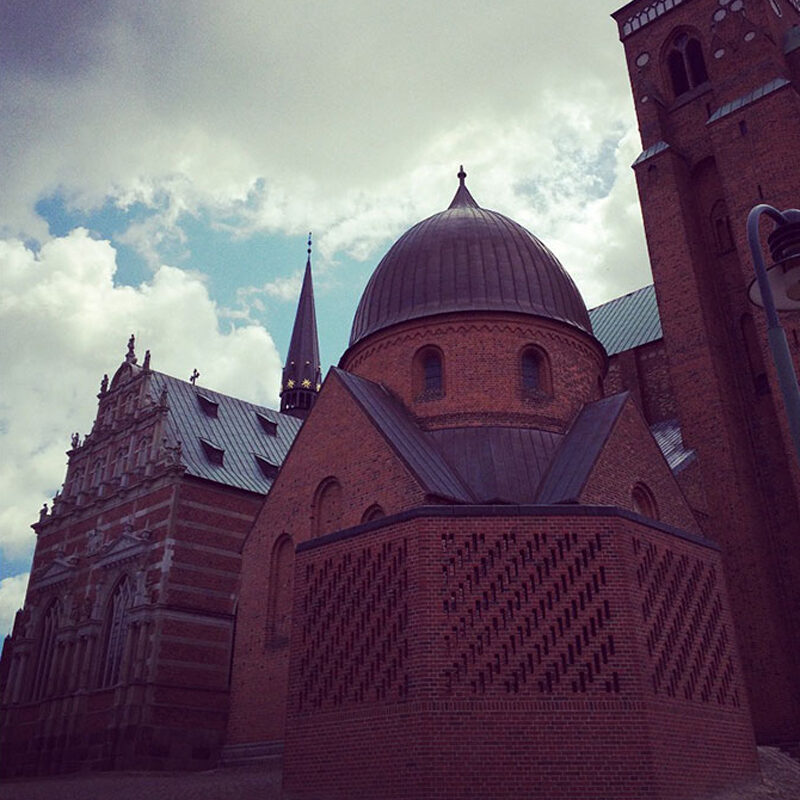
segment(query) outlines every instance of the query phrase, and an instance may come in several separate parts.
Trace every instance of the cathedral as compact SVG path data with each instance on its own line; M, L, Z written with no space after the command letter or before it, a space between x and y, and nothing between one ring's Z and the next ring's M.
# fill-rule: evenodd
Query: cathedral
M800 3L795 0L634 0L614 13L627 62L642 140L636 173L654 284L589 310L559 259L533 234L472 196L462 167L449 206L404 232L380 260L360 299L346 352L322 380L309 253L276 412L158 372L131 338L119 368L101 381L96 421L89 435L73 438L64 486L33 526L38 536L28 591L0 661L0 775L17 776L99 769L197 769L245 763L280 765L286 796L301 798L698 798L757 775L756 743L775 745L800 758L800 473L761 309L749 301L753 270L744 221L759 202L789 209L800 202ZM800 222L763 223L763 244L787 264L800 257ZM780 314L795 369L800 366L800 312Z

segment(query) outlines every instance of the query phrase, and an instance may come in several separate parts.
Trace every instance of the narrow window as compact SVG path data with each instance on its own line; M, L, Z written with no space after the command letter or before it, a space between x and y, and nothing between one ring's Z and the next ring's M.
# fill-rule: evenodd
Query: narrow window
M683 33L676 37L667 56L667 66L672 85L673 93L676 98L709 80L701 46L698 40Z
M105 687L116 685L120 678L125 645L128 629L130 608L133 604L133 591L132 582L125 576L117 586L112 596L108 607L107 620L106 646L100 677L100 686Z
M145 466L147 460L148 440L145 436L138 441L136 451L135 462L137 469Z
M43 617L40 629L36 667L31 693L31 697L35 700L44 697L48 692L48 686L51 680L53 664L56 648L56 639L61 609L58 600L54 600L47 609Z
M770 393L769 383L765 368L756 327L752 315L744 314L741 319L741 329L747 361L754 391L759 397Z
M532 398L543 398L551 395L551 385L549 363L546 354L537 347L528 347L523 350L520 358L521 386L523 397Z
M290 536L283 534L277 541L273 550L269 576L266 642L268 647L275 648L284 646L288 643L290 634L294 553L294 545Z
M442 380L442 366L440 356L435 351L431 351L425 354L424 363L424 389L426 393L437 393L441 392Z
M321 482L315 494L313 520L314 536L320 536L342 528L342 492L341 485L333 476Z
M427 346L417 351L413 361L413 376L414 394L418 400L431 400L441 398L444 394L444 362L442 353L437 347Z
M638 483L633 487L632 494L632 500L633 510L640 515L656 520L658 519L658 511L655 499L649 488L643 483Z

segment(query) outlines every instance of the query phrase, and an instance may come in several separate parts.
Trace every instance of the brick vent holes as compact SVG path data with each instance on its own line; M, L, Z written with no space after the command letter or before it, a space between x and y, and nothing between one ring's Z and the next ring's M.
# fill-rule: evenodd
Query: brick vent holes
M405 701L409 695L408 656L408 603L407 540L392 542L310 562L305 567L306 589L303 599L304 623L301 630L303 654L300 663L300 690L297 697L298 711L338 709L346 705L377 701L390 702Z
M642 594L642 619L645 626L647 646L651 661L651 686L654 694L691 701L737 707L740 703L730 636L722 617L723 606L715 567L708 562L633 538L633 551L638 560L637 578Z
M444 637L449 663L442 674L447 692L489 696L525 693L544 696L594 694L616 694L620 692L619 672L614 668L615 642L608 628L612 613L606 593L606 568L600 563L603 541L601 534L579 537L577 533L551 536L546 533L523 535L512 531L496 538L477 533L459 540L452 534L443 536L442 584L443 608L450 627Z

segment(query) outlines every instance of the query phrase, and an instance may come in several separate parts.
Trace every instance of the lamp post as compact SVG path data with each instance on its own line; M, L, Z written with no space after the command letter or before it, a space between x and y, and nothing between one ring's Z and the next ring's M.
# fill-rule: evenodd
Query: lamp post
M759 204L750 211L747 223L747 235L755 270L756 278L749 287L749 300L765 309L768 325L768 341L777 372L792 437L799 462L800 458L800 389L785 333L778 320L777 310L800 310L800 210L789 209L782 212L767 204ZM762 214L767 214L775 223L775 227L768 237L768 244L774 263L768 270L765 266L759 239L759 223Z

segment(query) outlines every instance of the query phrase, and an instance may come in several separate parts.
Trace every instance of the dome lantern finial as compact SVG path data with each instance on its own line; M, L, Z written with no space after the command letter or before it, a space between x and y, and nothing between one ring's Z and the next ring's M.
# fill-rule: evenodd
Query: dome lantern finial
M454 197L449 206L449 209L462 208L480 208L472 196L466 186L465 179L467 175L462 164L457 175L459 182L459 186Z

